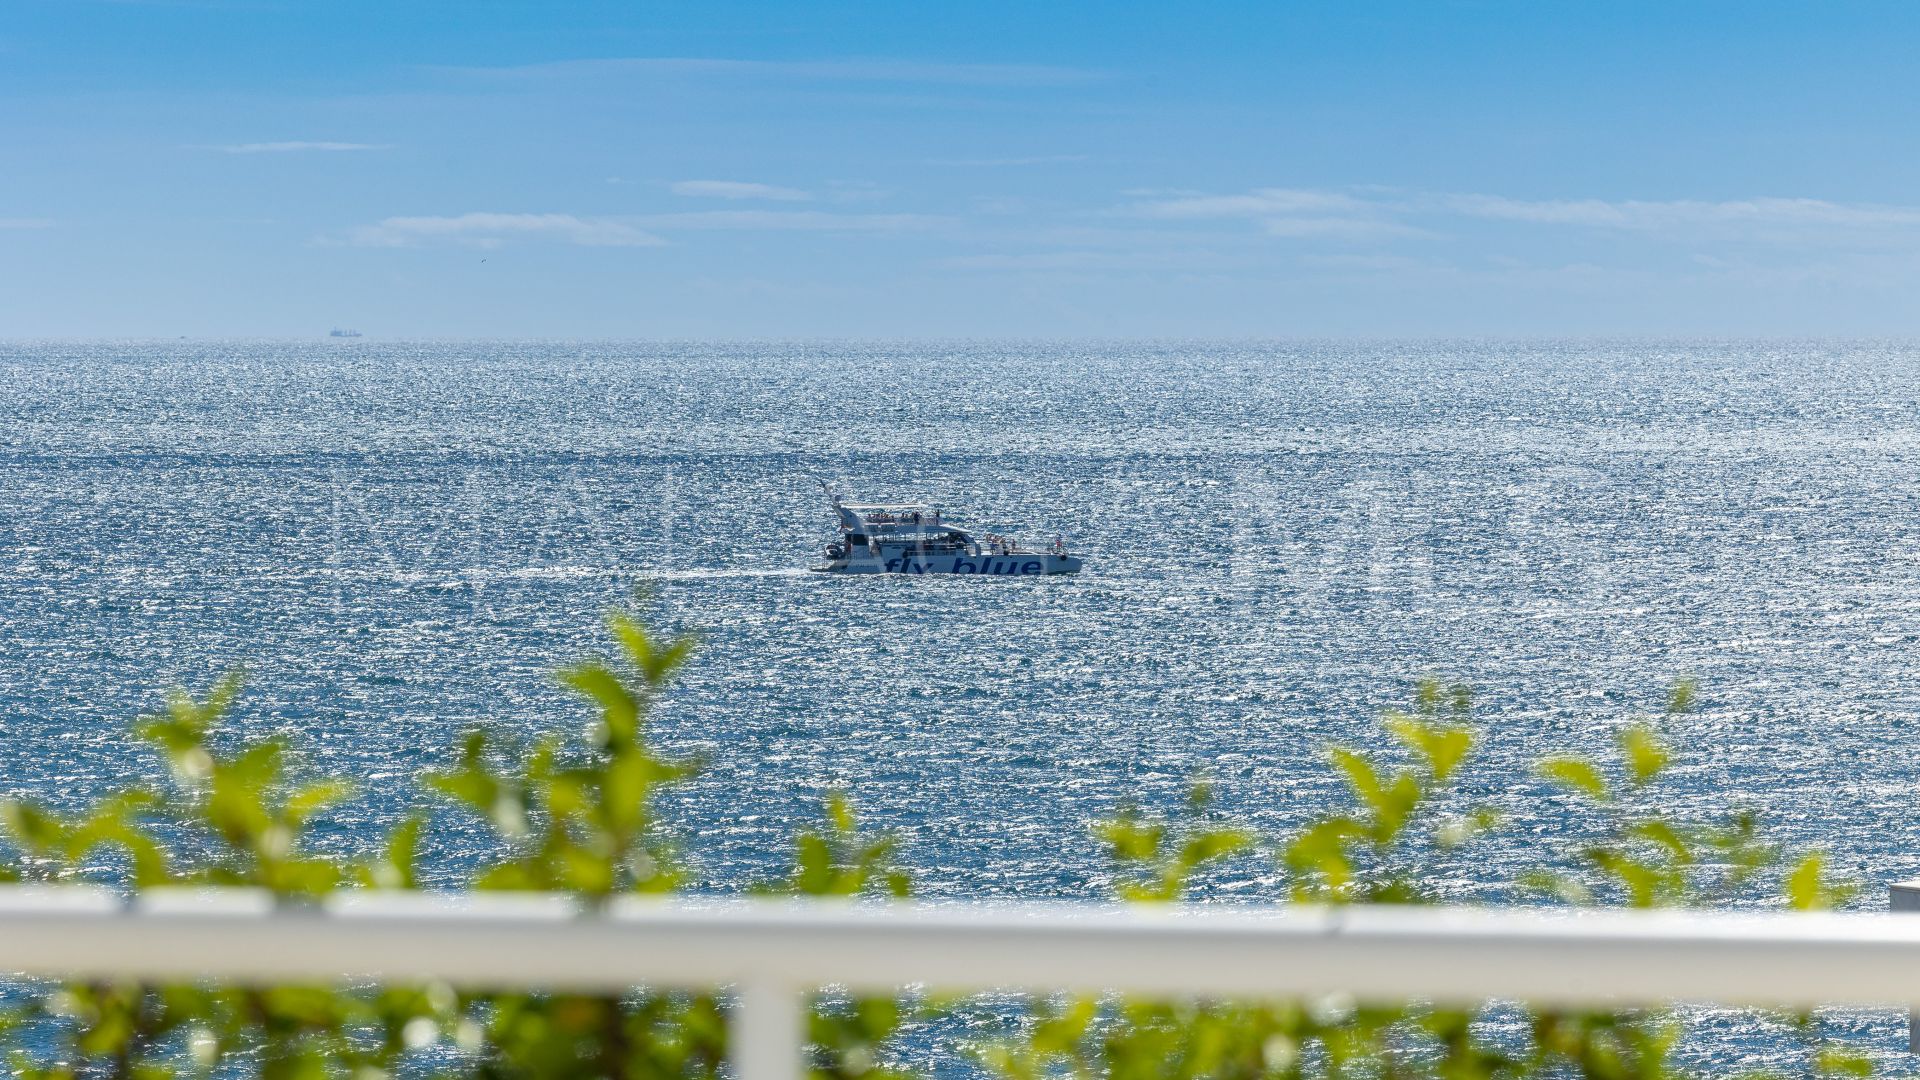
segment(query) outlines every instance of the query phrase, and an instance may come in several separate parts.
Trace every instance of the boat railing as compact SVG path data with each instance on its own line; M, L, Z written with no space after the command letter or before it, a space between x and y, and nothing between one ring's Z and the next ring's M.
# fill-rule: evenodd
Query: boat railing
M1038 549L1015 542L1000 544L976 535L969 544L958 545L958 549L973 555L997 555L1004 556L1065 554L1065 550L1057 550L1050 546L1044 549ZM939 534L929 534L922 538L889 534L876 534L878 539L890 546L902 546L914 550L924 547L933 550L953 550L956 546ZM921 539L929 541L922 544Z
M110 890L81 886L0 887L0 969L27 977L255 985L439 982L476 989L622 993L633 987L724 988L730 993L731 1073L740 1080L797 1080L804 1075L808 997L822 987L885 995L920 986L947 991L1071 992L1280 1000L1340 995L1364 1001L1524 1001L1542 1007L1629 1006L1691 1001L1775 1009L1920 1005L1920 918L1875 914L1436 907L1187 906L1118 908L1086 905L864 904L765 900L688 904L625 896L592 911L555 895L343 892L311 904L287 905L247 890L154 890L127 901Z
M975 543L985 552L995 554L1022 555L1034 555L1065 554L1064 545L1058 549L1051 544L1038 548L1029 546L1016 539L1010 539L1004 547L997 546L984 537L975 537Z

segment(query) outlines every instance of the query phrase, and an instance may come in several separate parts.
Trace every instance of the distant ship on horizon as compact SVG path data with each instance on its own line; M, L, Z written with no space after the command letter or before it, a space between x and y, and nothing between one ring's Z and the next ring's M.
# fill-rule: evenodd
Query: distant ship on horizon
M363 336L359 330L335 328L330 331L329 336L333 338L358 338Z

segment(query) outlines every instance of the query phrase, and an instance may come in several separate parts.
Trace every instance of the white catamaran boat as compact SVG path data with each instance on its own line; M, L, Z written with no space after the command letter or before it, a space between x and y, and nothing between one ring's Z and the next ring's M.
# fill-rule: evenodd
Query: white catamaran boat
M939 510L926 504L849 504L834 496L830 503L838 515L840 535L826 550L828 564L814 569L826 573L968 575L1019 577L1078 573L1083 560L1067 553L1063 540L1057 539L1047 551L1026 550L1011 538L991 535L979 536L943 521Z

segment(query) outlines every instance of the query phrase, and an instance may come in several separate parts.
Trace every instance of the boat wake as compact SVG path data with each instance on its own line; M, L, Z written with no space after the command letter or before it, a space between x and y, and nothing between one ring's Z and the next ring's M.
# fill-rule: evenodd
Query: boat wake
M417 586L454 587L521 581L556 581L577 579L670 581L742 578L789 578L807 575L807 568L671 568L564 566L449 569L440 570L381 567L305 567L265 566L243 570L187 571L138 567L115 570L107 575L116 581L165 584L192 579L298 582L318 580L388 582ZM40 571L36 565L26 564L16 567L0 567L0 576L24 575Z
M636 578L650 580L699 580L733 578L776 578L805 576L810 572L806 567L796 568L749 569L728 569L636 570L629 573Z
M807 573L806 568L658 568L636 567L530 567L511 570L469 573L467 578L529 579L589 578L664 581L796 577Z

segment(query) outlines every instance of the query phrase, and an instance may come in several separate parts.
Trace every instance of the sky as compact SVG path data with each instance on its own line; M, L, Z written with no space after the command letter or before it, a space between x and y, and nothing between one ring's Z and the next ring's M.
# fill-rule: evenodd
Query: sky
M317 337L336 327L407 338L1902 336L1920 333L1920 5L1904 2L1541 2L838 3L191 0L0 0L0 338Z

